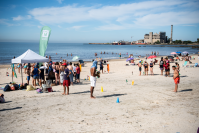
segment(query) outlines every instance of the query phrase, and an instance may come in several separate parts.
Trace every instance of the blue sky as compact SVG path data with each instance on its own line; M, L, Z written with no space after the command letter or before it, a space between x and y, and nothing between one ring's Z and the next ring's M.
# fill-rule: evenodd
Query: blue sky
M135 40L143 39L145 34L151 32L157 33L161 31L165 31L167 36L170 37L171 27L172 23L174 25L173 34L173 40L178 39L196 41L199 36L199 0L158 0L160 1L152 0L147 1L139 0L100 0L58 0L0 0L0 42L4 41L11 42L15 41L30 42L39 42L40 35L40 31L43 26L49 26L52 30L49 42L79 43L100 42L111 42L121 40L131 41Z

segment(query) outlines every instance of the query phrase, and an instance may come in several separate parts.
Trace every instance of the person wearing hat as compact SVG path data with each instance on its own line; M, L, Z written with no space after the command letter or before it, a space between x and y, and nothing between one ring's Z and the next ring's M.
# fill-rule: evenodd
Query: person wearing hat
M97 60L93 61L93 64L90 69L91 76L90 77L91 87L90 92L91 90L91 98L95 99L93 98L95 98L93 95L94 88L96 87L96 76L100 77L100 75L96 74L97 66L97 61L95 61Z
M141 76L142 66L141 61L139 61L138 65L140 74L138 75Z
M69 76L71 73L67 67L67 63L63 63L64 68L65 66L64 75L64 79L63 83L64 93L61 95L70 95L69 94L70 79ZM66 86L67 88L67 94L66 93Z

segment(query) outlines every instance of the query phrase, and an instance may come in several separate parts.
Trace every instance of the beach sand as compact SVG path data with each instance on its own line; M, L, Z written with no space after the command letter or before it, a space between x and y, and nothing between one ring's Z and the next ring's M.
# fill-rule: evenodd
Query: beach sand
M172 92L175 86L173 78L169 77L161 76L158 63L154 66L154 76L138 76L139 74L138 66L124 66L128 63L124 60L112 61L108 62L110 65L110 73L101 74L101 77L97 81L97 85L94 91L94 95L97 99L90 99L90 82L87 80L83 80L89 75L89 71L92 63L87 63L82 69L81 76L81 83L70 87L70 95L67 96L61 95L63 91L63 86L52 86L55 92L38 94L34 91L25 91L23 90L7 92L0 90L5 96L6 103L0 105L0 128L2 133L15 132L15 133L30 132L50 133L81 132L105 132L152 133L174 133L178 132L183 133L194 133L197 131L199 124L199 68L186 68L182 67L183 61L178 61L181 67L180 70L180 82L177 93ZM11 76L6 76L7 70L11 75L11 69L1 68L0 71L0 87L4 87L7 83L11 82ZM18 79L14 78L14 82L21 83L21 75L17 71ZM199 62L198 56L194 56L196 60L192 60L192 65ZM120 103L116 103L117 98L119 98ZM103 88L104 92L101 92L101 85ZM135 85L131 85L133 79ZM26 78L24 73L24 83ZM106 70L106 66L104 66L104 70ZM171 76L173 71L171 68ZM171 66L175 64L172 62Z

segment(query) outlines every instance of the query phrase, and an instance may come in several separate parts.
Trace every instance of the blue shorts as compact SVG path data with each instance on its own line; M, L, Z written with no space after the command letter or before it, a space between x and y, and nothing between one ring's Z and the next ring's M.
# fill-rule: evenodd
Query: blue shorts
M39 76L35 76L34 74L33 79L39 79Z
M30 80L30 76L27 76L27 80L29 81Z
M81 74L76 74L76 78L79 79L80 75Z

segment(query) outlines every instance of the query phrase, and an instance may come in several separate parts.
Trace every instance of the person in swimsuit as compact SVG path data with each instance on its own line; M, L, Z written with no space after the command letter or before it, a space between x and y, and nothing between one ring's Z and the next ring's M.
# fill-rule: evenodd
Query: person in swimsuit
M153 67L154 65L153 60L151 60L150 65L150 70L152 76L153 74Z
M121 53L119 53L119 57L121 60Z
M35 65L33 71L32 69L33 79L33 84L35 87L36 89L36 80L37 80L39 84L39 75L41 71L40 70L38 65Z
M73 68L75 81L76 83L76 66L75 62Z
M57 86L57 81L59 78L59 71L60 67L58 62L56 62L55 65L55 83Z
M141 76L142 66L141 61L139 61L138 65L140 74L138 75Z
M173 80L174 78L175 87L174 92L177 92L178 88L178 83L179 85L180 81L179 73L175 66L172 66L172 68L174 71Z
M59 69L60 81L60 85L63 84L64 78L64 73L65 67L62 63L62 67L61 65Z
M73 85L73 77L74 71L73 70L72 63L71 61L67 67L71 73L69 76L72 87Z
M144 65L143 63L145 74L146 76L146 73L148 77L148 63L145 61Z
M164 63L163 58L162 56L159 64L161 72L161 75L163 75L163 65Z
M103 61L101 59L100 64L100 72L102 69L102 75L103 73Z

